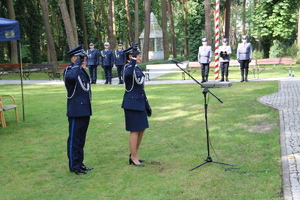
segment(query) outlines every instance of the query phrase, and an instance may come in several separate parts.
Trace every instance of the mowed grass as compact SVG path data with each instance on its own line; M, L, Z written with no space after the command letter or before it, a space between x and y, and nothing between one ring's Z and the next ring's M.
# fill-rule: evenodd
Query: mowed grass
M124 89L121 85L92 85L93 96L92 103L93 111L87 136L85 151L85 165L95 168L86 175L81 176L68 172L68 161L66 151L66 143L68 135L68 126L66 114L66 93L63 85L24 85L25 105L25 121L22 121L20 85L0 85L0 93L14 95L19 105L20 122L15 122L13 110L5 112L7 128L0 128L0 148L1 172L0 199L18 200L23 199L167 199L260 199L282 199L282 175L280 159L279 128L279 112L256 101L259 97L277 92L278 82L248 82L246 83L234 83L228 88L214 88L209 90L224 101L223 105L212 96L208 94L208 120L211 146L210 151L213 160L233 164L232 166L208 163L192 171L190 169L204 162L207 156L206 133L205 128L203 90L196 84L160 85L146 85L145 89L154 114L149 118L150 128L146 130L140 150L140 157L146 160L145 167L139 168L128 164L128 134L124 127L124 115L121 106Z

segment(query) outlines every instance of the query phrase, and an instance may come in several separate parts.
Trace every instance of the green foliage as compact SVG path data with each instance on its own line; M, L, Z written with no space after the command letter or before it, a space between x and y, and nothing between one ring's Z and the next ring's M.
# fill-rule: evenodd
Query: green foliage
M188 30L189 34L188 38L189 42L189 60L194 61L196 61L199 47L201 44L201 38L205 35L204 31L205 23L205 19L203 1L199 0L197 1L188 1L188 6L190 10L188 17Z
M264 54L263 51L254 50L253 53L253 58L254 60L259 59L260 59L264 58Z
M29 1L17 0L15 8L16 12L16 19L20 21L21 32L22 40L25 42L22 44L28 44L29 48L30 56L30 62L33 63L41 63L41 59L40 40L41 33L40 32L42 28L42 17L38 9L39 5L33 2L34 1ZM27 37L23 37L25 36L25 32Z
M269 57L272 58L279 58L283 56L284 55L284 51L285 47L284 46L280 41L276 40L275 41L274 39L273 44L270 49Z
M296 25L298 20L297 7L298 4L296 0L279 0L281 1L275 0L268 0L264 1L258 1L256 4L255 13L253 19L254 24L253 29L257 36L270 36L274 39L278 39L283 38L281 39L295 38L296 34L297 27Z

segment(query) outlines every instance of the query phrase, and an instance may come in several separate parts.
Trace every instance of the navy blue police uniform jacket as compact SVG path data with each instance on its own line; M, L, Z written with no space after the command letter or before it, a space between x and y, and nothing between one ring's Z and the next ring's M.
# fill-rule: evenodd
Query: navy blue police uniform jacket
M99 53L97 49L88 49L87 52L86 64L89 65L98 65L99 63Z
M140 111L145 111L150 108L150 106L144 90L144 84L138 84L137 81L141 81L145 77L143 73L140 68L136 65L136 61L135 59L131 59L131 60L126 66L125 64L124 75L124 80L126 88L126 90L123 98L122 107L124 109Z
M115 65L124 65L126 60L126 53L123 53L125 52L121 49L116 49L115 52Z
M89 76L85 70L81 65L81 62L82 61L78 60L74 63L72 63L68 66L66 68L64 72L64 79L65 85L67 92L67 114L65 114L69 117L80 117L91 116L92 114L91 103L91 99L90 80Z
M113 51L109 49L106 51L107 50L102 50L101 53L100 65L105 66L113 66L115 63L113 52Z

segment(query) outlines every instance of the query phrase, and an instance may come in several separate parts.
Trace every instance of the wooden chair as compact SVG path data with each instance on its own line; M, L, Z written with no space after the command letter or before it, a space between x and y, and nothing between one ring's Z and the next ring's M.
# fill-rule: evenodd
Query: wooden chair
M16 121L18 122L19 121L17 109L17 106L15 98L11 95L0 95L0 115L2 126L2 127L6 127L5 116L4 117L4 112L8 110L13 109L15 110ZM10 97L12 101L13 104L4 104L3 101L3 97Z

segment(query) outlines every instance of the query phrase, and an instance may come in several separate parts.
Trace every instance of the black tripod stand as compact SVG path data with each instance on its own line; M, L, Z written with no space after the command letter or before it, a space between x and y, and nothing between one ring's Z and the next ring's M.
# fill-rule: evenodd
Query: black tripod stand
M206 128L207 146L207 150L208 154L206 160L205 158L205 162L189 170L191 171L201 166L210 162L227 165L234 165L232 164L225 163L214 161L213 161L210 155L210 151L209 136L208 122L207 111L208 106L207 101L207 93L209 93L216 98L219 102L223 103L223 101L216 96L206 87L199 82L192 76L186 71L178 65L179 61L174 60L170 58L168 59L172 61L176 64L176 66L179 68L191 78L203 88L204 88L203 92L202 92L204 96L204 102L205 118Z

